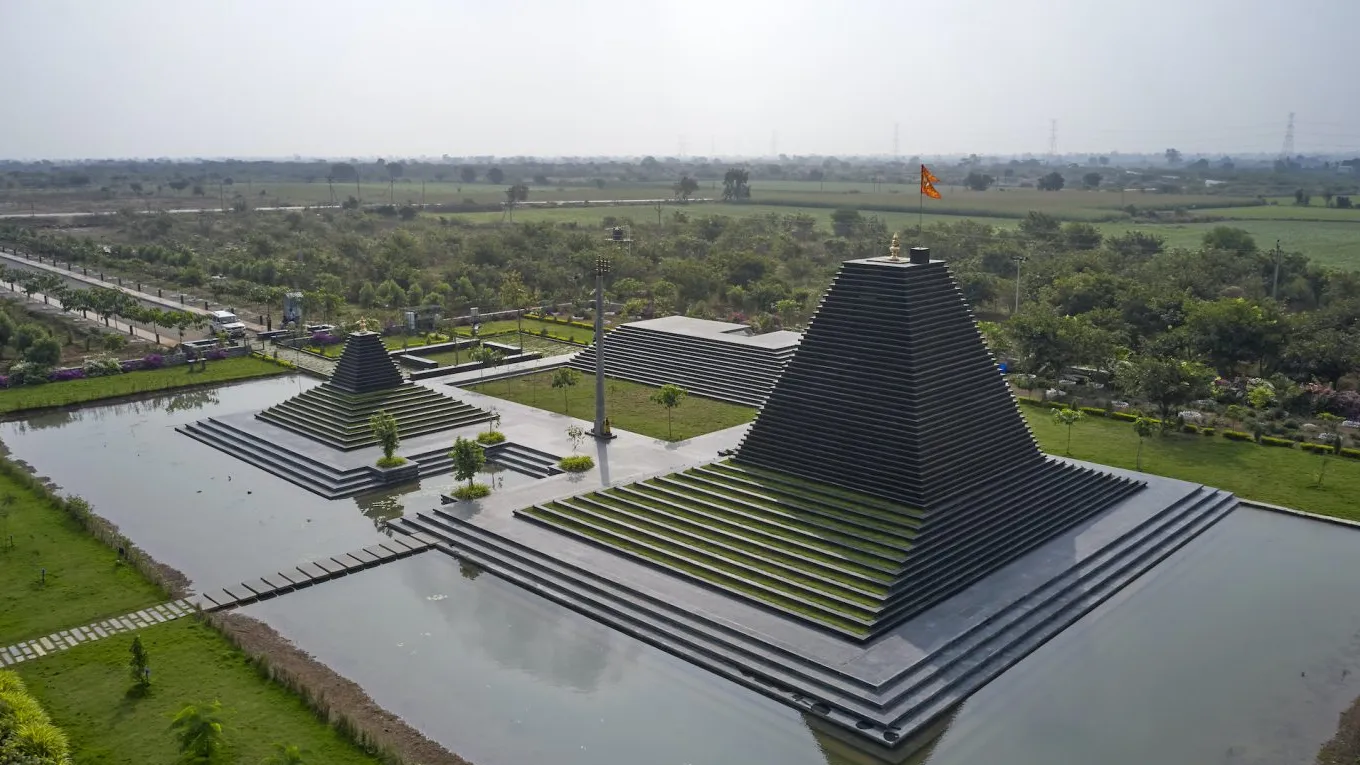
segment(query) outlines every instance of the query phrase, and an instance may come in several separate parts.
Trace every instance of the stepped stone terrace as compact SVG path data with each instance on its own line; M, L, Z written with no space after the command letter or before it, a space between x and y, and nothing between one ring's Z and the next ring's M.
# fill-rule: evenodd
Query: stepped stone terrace
M1047 456L1039 451L945 264L915 250L910 257L845 262L791 358L785 362L755 422L678 445L655 468L630 470L645 450L635 443L596 446L600 468L567 484L555 481L406 516L393 524L407 533L425 532L442 550L826 722L822 730L886 759L905 759L968 695L1232 511L1236 499L1217 489ZM733 457L693 459L698 443ZM697 346L674 352L705 358L714 352ZM610 373L627 378L630 359Z
M449 471L449 431L474 427L491 419L491 413L429 387L405 380L376 332L359 332L350 335L332 376L325 382L258 413L210 418L180 427L181 432L255 466L329 498L349 496L389 484L411 482L423 476ZM370 418L380 410L391 414L397 422L402 443L399 452L409 463L398 468L378 469L374 464L378 455L377 440L371 431ZM525 472L537 476L548 474L541 465ZM501 446L511 462L515 445Z

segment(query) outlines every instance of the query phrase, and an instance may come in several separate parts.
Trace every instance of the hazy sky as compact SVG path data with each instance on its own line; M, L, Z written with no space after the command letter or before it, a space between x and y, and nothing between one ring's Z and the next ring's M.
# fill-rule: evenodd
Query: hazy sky
M334 156L676 154L745 154L790 153L892 153L894 123L898 123L901 153L1047 152L1051 119L1056 119L1059 151L1279 151L1289 111L1297 112L1297 150L1360 150L1360 66L1353 52L1360 26L1360 0L477 0L0 0L0 157L213 156Z

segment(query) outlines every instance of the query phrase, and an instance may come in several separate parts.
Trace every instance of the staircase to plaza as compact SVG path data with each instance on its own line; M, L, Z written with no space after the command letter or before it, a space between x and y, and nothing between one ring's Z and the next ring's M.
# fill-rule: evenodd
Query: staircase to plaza
M792 355L795 347L771 348L756 344L653 329L624 323L605 337L605 375L655 386L676 384L693 394L754 407L761 406L784 365ZM586 373L594 373L596 346L593 344L571 358L570 366Z

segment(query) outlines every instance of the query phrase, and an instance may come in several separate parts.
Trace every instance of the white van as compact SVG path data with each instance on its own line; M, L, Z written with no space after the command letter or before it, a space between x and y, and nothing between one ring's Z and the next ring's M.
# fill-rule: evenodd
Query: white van
M211 317L210 330L215 334L223 333L232 338L240 338L245 336L246 326L237 318L235 314L228 311L213 311L209 313Z

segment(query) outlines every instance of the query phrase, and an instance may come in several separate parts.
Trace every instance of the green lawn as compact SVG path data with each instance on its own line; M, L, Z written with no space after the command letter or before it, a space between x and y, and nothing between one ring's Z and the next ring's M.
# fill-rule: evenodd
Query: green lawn
M587 343L593 342L594 334L593 329L566 324L530 319L522 319L522 332L536 335L545 328L549 334ZM484 337L506 333L512 333L520 330L520 323L513 319L482 322L479 328L479 336ZM471 337L471 327L461 326L455 329L459 335L465 337ZM496 337L487 339L499 341Z
M756 409L692 395L686 397L673 413L673 431L668 434L666 409L648 400L657 388L619 379L606 378L606 393L611 427L665 440L681 440L749 422L755 417ZM550 388L554 369L529 375L467 386L472 390L488 395L588 420L594 417L594 374L582 374L576 387L562 389Z
M0 413L10 413L39 408L69 405L134 394L166 390L187 386L217 383L285 373L287 369L270 361L253 357L243 357L208 362L206 371L198 371L197 366L183 365L156 370L130 372L114 376L85 379L10 389L0 391Z
M137 610L169 599L130 566L115 566L116 554L94 538L66 513L8 477L0 473L0 498L14 496L7 512L0 500L0 646ZM42 569L47 568L46 585L39 584ZM13 548L7 543L12 535Z
M152 687L146 698L129 697L128 650L133 636L125 634L81 646L15 667L54 722L70 736L75 765L141 765L176 762L175 740L169 726L173 715L185 705L220 701L224 709L224 732L230 748L222 763L255 765L271 754L275 742L297 745L305 752L305 762L332 765L374 765L378 760L368 756L314 716L294 693L261 678L241 653L209 627L187 618L149 628L140 633L152 668Z
M1360 461L1332 457L1322 488L1314 485L1322 457L1305 451L1230 441L1222 437L1173 433L1149 438L1144 443L1142 465L1144 472L1195 482L1231 491L1241 497L1351 520L1360 520ZM1132 423L1089 416L1072 427L1072 457L1134 470L1137 444ZM1055 423L1047 411L1027 406L1022 410L1045 452L1063 455L1066 447L1066 428Z

